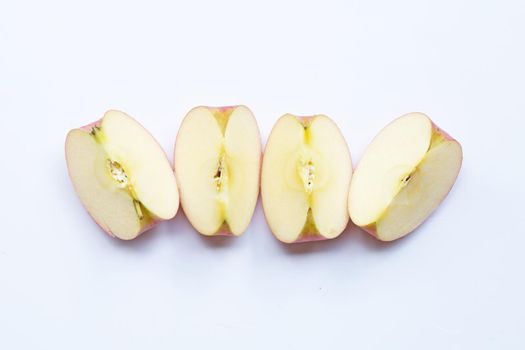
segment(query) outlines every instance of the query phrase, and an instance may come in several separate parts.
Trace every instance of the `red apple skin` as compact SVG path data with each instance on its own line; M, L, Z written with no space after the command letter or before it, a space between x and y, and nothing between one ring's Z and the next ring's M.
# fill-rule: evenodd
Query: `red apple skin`
M359 227L366 232L371 235L375 238L382 241L378 236L377 233L376 229L376 225L374 224L367 226L357 226Z
M199 106L192 109L192 110L196 108L203 107L208 109L214 113L215 112L225 113L228 112L233 112L234 109L241 106L242 105L233 105L231 106ZM248 107L244 106L242 106L246 108Z
M299 236L299 238L295 241L291 243L305 243L310 242L327 240L327 238L321 235L317 232L313 232L315 233L305 233Z
M286 244L303 243L326 240L329 239L325 237L318 232L307 232L300 234L296 240L291 242L287 242L283 241L278 237L274 233L274 231L269 224L269 220L267 219L266 212L264 209L264 201L263 203L263 212L266 221L270 227L270 229L275 237L281 242ZM309 125L316 116L294 116L304 125ZM281 118L285 116L291 113L285 113ZM344 138L346 144L348 149L348 144ZM271 136L271 132L268 138L268 140ZM261 174L262 172L262 163L261 165ZM353 165L351 165L353 171L354 170ZM338 235L332 239L339 237ZM277 121L275 125L279 122Z
M230 112L239 107L245 108L254 116L253 111L245 105L216 106L212 106L198 105L200 106L193 107L186 115L190 114L194 110L200 108L204 108L210 110L214 114L217 112L223 113ZM234 237L238 237L229 230L229 226L223 224L218 231L208 236L211 237L217 236ZM261 176L262 166L262 160L263 152L261 146L261 154L259 158L259 177L258 181L259 185L259 191L257 197L258 198L260 191ZM183 201L181 199L180 204L184 212L187 210L184 207ZM179 198L183 199L182 198L182 192L179 186ZM260 129L256 121L257 131L260 136ZM177 141L180 131L180 126L179 128L176 139ZM173 163L173 167L175 167L175 160ZM177 147L175 142L174 148ZM173 153L175 156L175 149ZM186 217L189 221L187 215Z
M94 217L81 200L82 205L86 210L95 223L105 232L110 236L118 239L125 240L113 234L109 228L102 222L97 221L95 217ZM140 229L136 236L128 240L135 239L143 233L149 230L155 226L160 222L163 221L152 217L150 222ZM77 128L90 133L94 127L100 127L103 117L95 121L84 126ZM69 170L69 163L67 157L67 152L65 148L66 163ZM133 118L145 131L149 133L149 131L141 124ZM152 137L159 146L162 150L162 148L156 139L150 134ZM67 133L66 140L69 137L69 133L76 129L74 129ZM73 185L75 192L78 195L77 189ZM104 114L112 111L110 110ZM166 155L166 159L169 161Z
M420 222L411 230L403 233L399 239L403 238L410 233L414 231L424 222L428 219L439 206L448 195L454 186L455 182L453 182L449 189L443 196L438 203L435 209L425 218ZM431 120L433 131L439 134L444 137L445 141L449 141L456 142L461 148L461 144L455 139L442 129L440 128ZM381 241L385 241L378 236L375 223L367 226L358 226L363 230L371 235L375 238ZM461 164L455 177L457 179L458 176L461 169ZM461 163L462 165L463 157L462 155ZM392 123L399 119L398 118L392 122Z
M102 118L101 118L96 121L81 127L79 129L89 132L91 132L94 127L100 127L102 120Z
M304 125L309 125L313 120L315 116L296 116L297 119ZM288 112L287 114L289 114Z
M221 228L215 233L210 236L216 236L231 237L235 237L235 236L230 230L225 228Z
M452 141L456 142L461 146L457 140L452 137L445 131L438 126L431 120L433 131L440 134L442 136L443 136L446 141Z

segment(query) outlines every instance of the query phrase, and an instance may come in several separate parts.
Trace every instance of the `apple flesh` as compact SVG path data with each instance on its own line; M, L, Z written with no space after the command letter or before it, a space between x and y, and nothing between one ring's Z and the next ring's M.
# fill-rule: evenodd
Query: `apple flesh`
M179 204L178 189L173 171L163 150L151 135L134 119L122 112L113 110L105 113L101 120L78 129L73 129L67 135L65 147L68 170L75 189L82 202L92 217L106 232L115 237L126 240L133 239L159 221L173 218L176 214Z
M233 106L231 107L196 107L187 114L182 123L176 140L174 158L177 179L180 186L181 202L184 212L195 229L200 233L207 236L218 235L241 235L247 228L251 220L256 204L259 191L261 152L261 143L259 131L255 118L246 106Z
M348 191L352 174L352 164L349 149L337 125L328 117L321 115L310 117L297 117L287 113L279 119L273 128L266 146L263 161L261 185L262 201L266 219L275 237L285 243L300 242L336 238L345 228L349 220L347 205Z
M435 210L450 191L460 171L462 160L462 149L459 143L435 125L430 118L421 113L410 113L395 120L379 133L366 150L354 173L349 192L349 212L353 222L382 241L391 241L403 237L415 229Z

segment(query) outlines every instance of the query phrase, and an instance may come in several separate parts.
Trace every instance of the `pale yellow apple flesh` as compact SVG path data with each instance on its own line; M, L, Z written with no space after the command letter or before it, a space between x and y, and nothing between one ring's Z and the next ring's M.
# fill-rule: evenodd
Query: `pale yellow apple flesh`
M352 166L350 154L346 143L336 124L328 117L320 115L307 118L301 118L288 114L279 119L269 137L264 154L261 181L261 191L264 210L267 221L274 235L281 241L286 243L335 238L345 229L349 219L347 207L348 190L352 174Z
M183 121L177 137L174 159L177 179L180 186L182 206L187 217L195 229L203 235L231 234L237 236L246 230L251 220L256 204L259 191L261 148L260 134L255 118L249 109L243 106L221 108L197 107L190 111Z
M450 190L456 179L462 163L462 150L460 144L440 129L423 113L410 113L396 120L389 125L374 139L365 152L354 173L350 188L348 200L349 213L353 222L383 241L391 241L404 236L419 226L438 206Z
M134 238L158 221L173 218L178 210L179 201L177 185L174 174L164 152L152 136L137 121L122 112L109 110L100 121L83 128L71 130L66 138L66 158L71 179L78 195L92 217L108 233L116 237L128 240Z

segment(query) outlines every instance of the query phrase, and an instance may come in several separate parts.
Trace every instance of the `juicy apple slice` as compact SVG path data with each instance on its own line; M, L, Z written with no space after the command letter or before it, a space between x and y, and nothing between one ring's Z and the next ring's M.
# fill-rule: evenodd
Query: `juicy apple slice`
M250 222L255 208L259 190L261 151L261 143L259 131L255 118L246 106L216 107L196 107L186 115L179 130L175 146L174 159L177 179L180 186L181 202L184 212L195 229L203 235L240 235L246 230Z
M262 201L266 219L274 235L281 241L288 243L336 238L345 228L349 220L347 205L348 190L352 174L352 164L349 149L336 124L328 117L321 115L310 117L297 117L287 113L279 119L271 131L265 150L263 161L261 185Z
M391 241L402 237L414 230L435 210L451 189L458 175L462 161L462 149L460 144L439 128L423 113L410 113L395 120L379 133L366 150L354 173L349 192L349 211L352 221L382 241Z
M159 221L173 218L178 210L179 202L178 191L175 177L165 153L152 136L134 119L122 112L110 110L99 121L81 128L72 130L68 133L65 147L68 170L75 189L82 202L92 217L106 232L115 237L126 240L133 239Z

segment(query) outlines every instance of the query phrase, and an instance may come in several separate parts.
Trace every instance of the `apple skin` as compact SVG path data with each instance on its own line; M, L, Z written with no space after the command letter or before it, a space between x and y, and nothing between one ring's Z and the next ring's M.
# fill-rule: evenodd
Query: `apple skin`
M211 237L215 236L230 237L235 237L235 236L230 230L228 225L224 225L224 223L219 230L213 234L212 233Z
M292 242L293 243L304 243L318 241L322 241L327 240L327 238L323 236L318 232L308 232L301 235L300 236L296 241Z
M455 139L442 129L440 128L431 120L433 132L440 134L444 139L445 141L449 141L456 142L461 148L461 144ZM387 240L384 240L379 237L376 230L376 223L366 226L357 226L366 232L371 235L375 238L381 241L388 242ZM406 237L409 233L414 231L424 222L430 217L437 208L437 206L428 216L414 227L411 231L403 233L403 234L399 239ZM438 203L439 205L446 198L454 186L453 182L448 190L443 196ZM457 178L461 169L461 165L460 166L457 173L455 177ZM390 123L389 125L393 123L398 119L403 117L399 117ZM463 151L462 154L461 163L462 165L463 157Z
M90 213L88 209L82 201L80 201L87 212L96 224L106 233L111 237L121 240L127 240L122 238L115 236L107 226L102 222L97 221L94 216ZM150 222L145 225L137 234L136 236L129 239L132 240L136 238L145 232L156 226L159 222L164 221L151 217ZM103 117L93 122L88 124L84 126L77 128L90 133L93 127L100 127L101 124L104 117ZM141 124L135 120L143 129L151 135L147 129ZM69 163L67 157L66 150L64 149L66 156L66 163L69 170ZM156 139L152 135L152 137L159 146L162 150L162 148ZM74 129L67 133L66 140L68 136L69 138L69 133L76 129ZM166 155L166 158L171 166L169 159ZM78 196L75 186L73 187ZM111 112L110 110L104 114Z
M272 235L277 238L281 242L285 244L296 243L305 243L310 242L327 240L327 238L321 235L318 231L314 230L315 231L308 231L300 234L298 238L294 241L289 242L281 240L276 234ZM295 116L302 124L306 126L310 124L315 117L316 116ZM263 204L263 213L265 217L265 220L268 224L270 222L267 217L266 212L264 209L264 202ZM280 119L291 113L285 113ZM273 233L273 230L270 225L270 229ZM268 140L271 136L271 132L268 138ZM261 174L262 172L262 163L261 165ZM354 170L353 165L351 165L353 171ZM348 145L345 138L345 143ZM275 124L279 123L277 121Z
M203 105L193 108L192 110L200 107L202 108L203 107L208 109L213 112L219 112L224 113L229 112L238 107L242 107L241 106L246 108L249 109L249 108L243 105L239 105L223 106L201 106Z
M296 116L296 117L302 124L306 126L310 124L314 117L315 116ZM288 112L287 114L289 114Z
M215 114L216 112L223 113L231 112L235 109L239 107L245 108L253 115L254 115L250 108L245 105L214 106L197 105L185 114L188 115L196 109L201 108L205 108L209 110ZM208 236L209 237L219 236L230 237L237 237L230 230L228 225L223 224L218 231ZM262 161L263 151L261 146L261 154L259 158L259 193L260 193L261 178L262 166ZM184 207L183 201L181 199L180 204L184 212L187 210ZM182 198L182 191L179 186L179 198ZM257 129L260 136L260 129L257 122L256 124ZM179 137L180 127L177 133L177 140ZM173 167L175 171L175 162L173 162ZM259 195L258 193L257 199L258 201ZM174 148L177 147L176 143ZM175 155L175 149L173 153Z
M95 127L100 127L102 120L102 118L101 118L96 121L81 127L79 129L89 132Z

